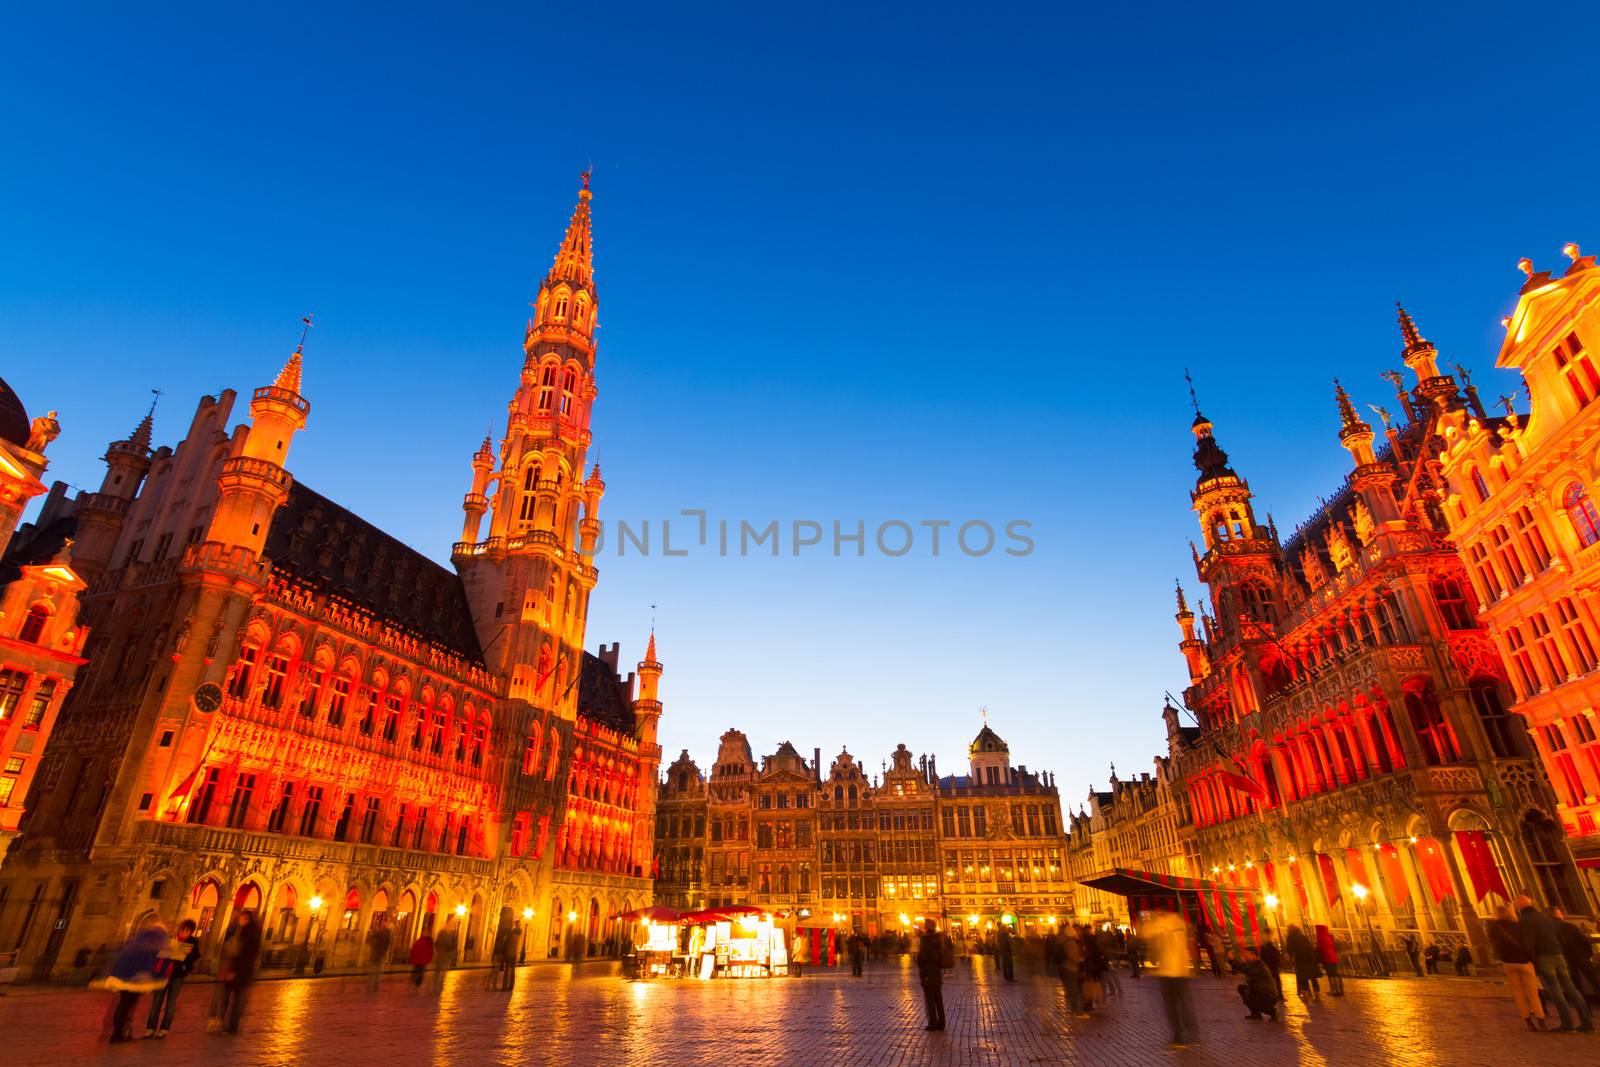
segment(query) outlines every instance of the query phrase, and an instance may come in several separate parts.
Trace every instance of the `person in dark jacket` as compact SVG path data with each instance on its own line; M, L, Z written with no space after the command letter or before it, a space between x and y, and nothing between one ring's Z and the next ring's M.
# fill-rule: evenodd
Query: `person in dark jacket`
M176 932L158 954L158 966L167 979L166 985L152 993L145 1037L165 1038L171 1029L179 993L198 959L200 948L195 921L186 919L178 925Z
M1262 961L1267 967L1273 977L1277 992L1276 999L1278 1003L1285 1000L1283 995L1281 978L1282 960L1281 952L1272 939L1268 937L1261 944L1259 954Z
M118 994L109 1039L113 1044L132 1040L131 1018L140 995L163 988L168 980L161 971L159 954L168 941L167 931L158 920L152 920L137 932L118 955L106 976L94 984Z
M1438 945L1430 942L1425 949L1423 955L1426 973L1430 975L1436 975L1441 957L1441 951Z
M1236 987L1240 997L1249 1010L1248 1019L1258 1020L1265 1016L1272 1021L1277 1021L1277 990L1269 971L1254 948L1245 947L1241 958L1230 960L1230 967L1246 980Z
M1500 906L1496 919L1488 925L1490 944L1495 956L1500 962L1518 1012L1531 1030L1544 1030L1545 1017L1539 993L1539 982L1533 963L1533 954L1529 949L1519 924L1508 906Z
M1284 947L1294 966L1297 994L1304 1000L1316 1000L1319 994L1316 982L1320 969L1317 950L1310 938L1298 925L1289 925Z
M222 1009L216 1020L220 1028L233 1035L238 1033L249 991L255 979L261 948L261 928L252 909L239 912L237 924L225 942L223 963L218 975L223 989Z
M1535 907L1531 898L1524 893L1515 900L1519 915L1518 923L1527 946L1533 957L1534 969L1554 1002L1561 1019L1560 1032L1569 1032L1575 1029L1585 1033L1594 1031L1593 1017L1586 1000L1576 987L1566 961L1555 921L1550 915ZM1577 1027L1569 1009L1576 1014Z
M1415 935L1408 934L1402 940L1403 949L1414 970L1416 977L1424 977L1425 973L1422 965L1421 952L1421 944Z
M1567 919L1561 908L1551 908L1551 917L1555 920L1558 938L1574 982L1582 993L1584 984L1593 992L1600 993L1600 977L1595 970L1593 945L1584 931Z
M927 918L916 956L919 978L924 994L928 1021L926 1029L930 1031L943 1031L946 1025L945 1010L942 995L942 977L946 953L943 936L938 932L934 918Z
M1453 965L1458 976L1467 977L1471 976L1471 969L1473 962L1472 953L1464 941L1458 948L1453 959Z
M997 960L1003 979L1007 982L1014 982L1014 951L1013 938L1009 925L1002 921L997 932Z

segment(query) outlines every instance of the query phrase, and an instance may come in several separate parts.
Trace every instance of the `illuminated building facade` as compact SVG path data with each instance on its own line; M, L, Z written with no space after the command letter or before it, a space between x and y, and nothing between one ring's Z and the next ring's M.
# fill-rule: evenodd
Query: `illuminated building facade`
M1518 719L1506 712L1507 678L1490 636L1478 620L1466 572L1445 536L1440 489L1430 447L1444 420L1477 402L1436 366L1436 354L1402 310L1403 359L1418 381L1409 391L1392 372L1405 419L1386 427L1382 451L1342 388L1337 390L1341 442L1354 461L1345 485L1286 542L1254 516L1250 486L1232 469L1205 416L1194 418L1196 485L1190 501L1200 520L1206 549L1194 553L1197 573L1209 592L1210 617L1198 626L1179 589L1177 620L1191 681L1185 696L1197 725L1182 725L1178 709L1166 707L1173 792L1184 846L1206 877L1257 889L1277 902L1276 920L1328 924L1347 945L1408 930L1445 947L1468 939L1476 959L1489 959L1481 916L1523 887L1538 886L1532 858L1546 853L1540 830L1555 802Z
M818 843L815 832L817 785L815 759L810 766L787 740L771 755L766 757L751 786L753 841L750 891L746 902L773 911L795 911L815 908Z
M817 793L816 812L820 874L819 909L824 917L840 926L863 931L877 927L880 836L876 822L876 794L867 775L847 750L841 750Z
M730 728L720 739L718 753L707 782L707 835L704 851L706 866L704 879L707 902L710 906L747 903L751 887L751 816L754 803L753 786L757 770L749 741L742 732Z
M1068 866L1074 883L1120 868L1183 877L1199 877L1181 842L1168 773L1169 760L1157 757L1155 775L1145 772L1135 778L1121 779L1112 771L1109 791L1090 791L1086 806L1070 816L1067 843ZM1074 884L1073 914L1079 921L1129 923L1128 898L1082 884Z
M16 835L30 789L61 708L80 668L88 629L78 623L79 597L85 584L71 566L67 526L57 520L65 486L58 482L38 522L18 530L18 522L27 503L45 490L41 478L49 463L43 454L60 429L53 412L30 420L18 396L0 379L0 863Z
M1011 766L1008 745L986 723L969 747L970 774L937 778L940 843L944 866L941 904L955 934L985 937L1007 916L1014 918L1016 931L1025 936L1041 937L1071 912L1072 885L1065 857L1065 839L1059 795L1051 774Z
M1533 878L1544 898L1573 910L1592 910L1600 876L1600 621L1595 598L1600 585L1600 512L1593 501L1600 481L1600 289L1600 268L1569 244L1570 265L1560 274L1534 271L1530 264L1495 365L1521 374L1528 400L1526 415L1517 413L1507 397L1506 415L1492 417L1480 410L1454 410L1441 420L1440 462L1447 481L1444 512L1486 624L1510 673L1514 712L1525 718L1556 795L1555 813L1588 880L1588 908L1575 901L1548 811L1531 808L1526 815Z
M877 891L865 882L866 910L870 915L873 895L877 895L877 929L900 929L903 914L914 922L917 914L943 916L941 869L943 860L938 828L938 796L936 767L932 758L924 755L915 761L903 743L893 753L872 798L877 824L876 855L880 881Z
M353 961L374 922L393 924L397 958L417 931L459 917L464 959L482 959L501 923L520 923L529 955L602 943L615 932L615 914L650 901L660 670L652 644L636 676L619 677L615 647L597 657L583 651L602 480L584 468L594 387L594 294L587 180L524 337L521 375L498 452L486 440L475 456L452 573L294 479L287 464L292 444L310 419L301 348L249 400L249 419L232 426L233 391L202 398L181 443L151 450L151 419L109 448L103 485L74 501L72 566L87 579L81 617L93 627L88 661L45 754L34 807L0 876L0 939L21 949L24 971L43 978L61 969L63 950L119 941L146 914L221 929L241 907L263 915L268 952L280 958L311 945L333 965Z
M679 910L696 910L706 906L705 875L708 810L706 778L685 749L664 774L657 796L655 903Z

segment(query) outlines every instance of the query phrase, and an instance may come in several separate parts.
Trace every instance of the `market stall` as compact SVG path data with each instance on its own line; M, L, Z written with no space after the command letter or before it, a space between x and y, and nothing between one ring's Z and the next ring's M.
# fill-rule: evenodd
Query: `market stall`
M784 931L771 914L750 906L731 906L683 915L681 921L690 927L688 943L689 966L686 973L702 979L717 977L769 977L788 973L788 946Z
M650 906L619 915L620 920L634 924L629 973L635 977L649 977L673 974L680 965L674 958L679 955L681 914L673 909L660 906Z
M1130 915L1136 916L1154 909L1181 913L1196 931L1216 929L1230 951L1235 953L1243 945L1258 945L1263 934L1254 890L1224 886L1209 881L1125 868L1116 869L1080 880L1082 884L1128 898Z

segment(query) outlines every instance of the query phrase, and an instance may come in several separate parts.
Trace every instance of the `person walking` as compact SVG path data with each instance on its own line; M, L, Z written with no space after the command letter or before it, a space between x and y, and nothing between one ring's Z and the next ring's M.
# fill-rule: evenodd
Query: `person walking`
M393 936L386 921L386 916L380 914L374 918L367 940L368 960L368 990L374 992L379 989L382 973L388 958Z
M433 958L433 993L442 993L447 972L454 968L459 939L454 920L451 918L435 940Z
M167 931L159 920L153 919L139 929L113 961L108 974L93 984L117 994L109 1040L113 1044L132 1040L131 1018L141 994L162 988L168 982L160 965L159 954L168 941Z
M997 932L997 960L1004 982L1014 982L1014 952L1013 937L1009 925L1002 921Z
M1194 1019L1188 984L1192 970L1187 923L1175 912L1157 911L1144 914L1139 933L1139 942L1148 948L1153 957L1151 967L1157 978L1167 1019L1172 1032L1171 1045L1180 1047L1189 1045L1196 1036Z
M1585 932L1566 918L1562 908L1552 908L1550 914L1555 923L1560 944L1575 986L1583 993L1585 984L1594 992L1600 993L1600 979L1595 970L1593 945Z
M1518 1012L1531 1030L1539 1031L1545 1029L1545 1016L1539 993L1539 982L1533 962L1534 956L1527 945L1523 931L1509 906L1502 905L1496 909L1496 918L1488 926L1491 947L1501 966Z
M1103 1005L1105 997L1103 981L1108 965L1100 941L1091 927L1085 926L1082 931L1083 961L1080 969L1085 1013L1092 1013L1096 1005Z
M1426 947L1423 954L1426 973L1430 975L1437 975L1439 963L1441 958L1441 951L1438 945L1430 942Z
M152 992L145 1037L167 1038L173 1022L179 993L199 957L199 942L194 921L186 919L179 924L176 931L159 953L158 964L167 980L164 986Z
M1315 938L1317 961L1328 977L1328 988L1331 996L1339 997L1345 994L1343 979L1340 969L1341 962L1336 943L1328 927L1319 923L1315 928Z
M427 968L434 956L434 943L430 932L425 928L415 940L409 950L408 961L411 968L411 983L417 990L421 988Z
M859 932L854 932L847 941L847 948L853 977L862 977L864 968L864 960L866 948L864 935Z
M1473 961L1469 947L1464 941L1458 948L1453 958L1453 965L1457 976L1470 978Z
M236 924L224 944L223 962L218 973L220 1002L214 1005L214 1017L212 1022L217 1029L234 1036L238 1033L250 989L254 982L261 949L261 931L254 912L249 909L239 912Z
M1535 907L1530 895L1521 894L1516 901L1519 917L1518 921L1526 946L1532 954L1534 968L1546 990L1554 1002L1561 1020L1557 1032L1594 1032L1593 1015L1586 1000L1575 986L1563 950L1555 921L1549 914ZM1569 1012L1569 1006L1575 1014L1577 1026Z
M943 971L948 967L953 967L953 947L937 929L937 924L933 918L927 917L916 957L919 978L924 994L927 1018L926 1031L944 1031L946 1024L945 1008L942 993Z
M1115 935L1109 931L1102 930L1096 937L1104 967L1101 977L1104 995L1120 995L1122 991L1114 961L1119 945L1124 944L1119 935Z
M1282 954L1269 934L1260 945L1259 954L1261 959L1273 977L1277 992L1277 1002L1281 1003L1285 1001L1281 977L1282 961Z
M796 938L790 954L790 974L795 977L803 977L803 967L811 962L811 940L808 932L796 932L800 934Z
M1402 940L1403 949L1411 964L1417 977L1424 977L1425 973L1422 964L1420 943L1415 935L1408 934Z
M513 933L509 926L502 925L497 929L491 949L491 967L489 985L491 989L499 991L510 991L514 985L513 946Z
M1082 1016L1086 1014L1082 988L1083 943L1080 931L1077 927L1069 925L1063 933L1060 944L1059 973L1063 984L1068 1010L1075 1016Z
M1242 952L1242 957L1230 960L1231 967L1246 980L1236 987L1241 999L1249 1010L1246 1019L1259 1020L1264 1016L1272 1022L1278 1019L1276 990L1269 972L1255 948L1246 946Z
M1224 945L1221 937L1214 927L1208 927L1204 934L1204 940L1210 959L1214 977L1221 978L1223 974Z
M1321 969L1318 947L1297 923L1288 927L1284 947L1294 967L1297 995L1306 1003L1319 998L1317 979Z

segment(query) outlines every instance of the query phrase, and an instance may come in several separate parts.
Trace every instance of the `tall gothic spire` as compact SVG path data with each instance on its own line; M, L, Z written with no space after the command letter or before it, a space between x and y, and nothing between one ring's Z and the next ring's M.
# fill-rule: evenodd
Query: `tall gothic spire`
M1338 378L1334 378L1333 382L1336 388L1336 398L1341 419L1342 430L1349 430L1353 428L1368 429L1356 412L1348 394L1343 388Z
M582 183L577 203L551 270L545 282L546 287L564 281L579 287L587 288L593 286L592 226L590 210L591 191L589 187L591 172L586 170L581 175Z
M297 347L288 359L274 381L274 387L299 395L302 383L303 365L302 349Z

